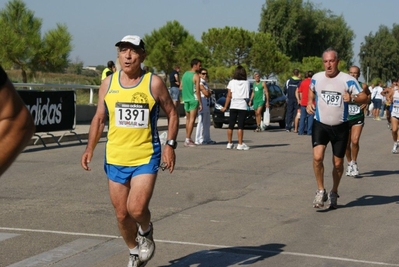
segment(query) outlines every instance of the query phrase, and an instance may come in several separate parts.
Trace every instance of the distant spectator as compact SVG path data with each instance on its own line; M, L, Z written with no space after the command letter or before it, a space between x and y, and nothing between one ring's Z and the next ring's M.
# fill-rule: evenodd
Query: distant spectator
M254 78L255 80L253 84L253 89L250 97L249 106L253 106L254 112L255 110L255 115L257 126L255 132L260 132L261 130L262 110L263 112L264 108L269 108L269 97L268 88L265 81L261 81L260 78L260 74L257 72L254 73Z
M206 68L201 68L199 72L200 76L200 92L201 96L202 110L198 112L195 142L196 145L211 144L217 143L211 139L210 134L210 124L211 126L210 117L210 99L212 92L207 83L208 78L208 72Z
M176 66L175 64L174 69L170 74L169 77L170 85L169 92L173 101L174 105L177 107L179 103L179 99L180 91L179 86L180 88L180 68L177 64Z
M237 130L238 141L237 150L248 150L251 148L244 143L243 142L244 126L246 114L248 107L247 101L249 98L250 85L247 79L247 74L245 68L239 65L234 72L233 79L229 81L227 87L228 91L224 107L219 110L224 113L230 105L230 111L229 124L227 132L227 137L228 141L227 145L227 149L233 149L234 145L232 141L233 130L236 123L237 123L238 132Z
M287 98L287 102L286 123L286 131L289 132L291 131L292 125L295 117L297 113L298 106L298 102L295 94L296 90L299 85L301 81L300 77L300 73L298 69L294 69L293 72L293 76L285 82L284 93L286 94Z
M198 73L202 65L201 60L194 58L191 62L191 69L183 74L180 86L182 92L182 96L184 103L184 108L186 115L186 138L184 144L185 147L196 147L195 143L192 141L191 137L193 130L198 111L201 111L203 107L202 106L200 90L200 78Z
M380 115L380 110L382 106L383 96L381 93L383 90L383 89L381 86L382 82L378 82L378 85L373 88L371 100L373 103L373 119L376 120L380 121L381 120Z
M308 102L308 95L310 83L313 76L313 71L307 71L305 75L305 78L301 83L297 90L297 95L300 100L300 110L301 108L299 126L298 131L298 135L304 135L306 131L307 136L308 135L312 135L312 128L314 115L312 114L307 113L306 109Z
M107 67L103 70L101 80L103 80L108 76L115 72L116 70L115 63L112 61L108 61L107 63Z

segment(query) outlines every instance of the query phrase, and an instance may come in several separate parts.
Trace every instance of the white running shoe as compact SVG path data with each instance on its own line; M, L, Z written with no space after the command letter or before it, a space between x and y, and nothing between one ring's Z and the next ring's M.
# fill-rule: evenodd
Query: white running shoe
M153 237L153 226L151 222L150 225L151 229L149 233L144 236L140 235L140 233L138 233L136 240L138 244L139 248L139 252L138 257L141 262L146 262L150 260L153 257L155 249L155 243Z
M184 144L185 147L196 147L197 145L191 140L187 140L189 141L185 141Z
M337 209L338 205L337 204L337 198L339 198L339 197L338 193L334 192L330 192L328 196L329 202L330 202L328 208L329 209Z
M313 202L313 207L316 208L320 208L324 207L324 201L325 203L328 199L328 196L325 189L323 190L317 190L316 193L315 198Z
M130 254L129 259L129 261L127 267L144 267L147 263L148 262L144 262L140 261L138 255Z
M398 142L394 142L393 148L392 151L393 154L397 154L398 153L397 148L398 150Z
M347 166L346 176L351 176L353 168L352 169L352 164L347 163L349 164Z
M234 144L232 143L227 143L227 147L225 148L229 149L233 149L234 148Z
M353 165L352 163L352 169L351 176L353 177L357 177L359 174L359 170L357 164L358 163L354 163Z
M248 150L251 148L244 143L240 144L242 145L238 144L237 146L237 150Z

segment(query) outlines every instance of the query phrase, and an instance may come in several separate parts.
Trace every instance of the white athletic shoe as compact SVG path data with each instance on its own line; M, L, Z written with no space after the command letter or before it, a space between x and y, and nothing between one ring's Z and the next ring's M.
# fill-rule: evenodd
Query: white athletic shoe
M353 165L352 163L352 169L351 176L356 177L359 175L359 170L357 164L358 163L354 163Z
M347 167L346 176L351 176L353 168L352 169L352 164L348 163Z
M398 150L398 142L394 142L393 149L392 147L392 152L393 154L397 154L398 153L397 148Z
M248 150L251 148L244 143L240 144L242 145L238 144L237 146L237 150Z
M227 147L225 148L229 149L233 149L234 148L234 144L232 143L227 143Z

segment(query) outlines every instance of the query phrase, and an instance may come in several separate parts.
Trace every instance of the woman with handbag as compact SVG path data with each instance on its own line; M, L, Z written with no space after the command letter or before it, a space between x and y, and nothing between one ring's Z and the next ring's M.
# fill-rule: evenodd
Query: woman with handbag
M255 113L257 128L256 127L255 132L260 132L262 129L261 124L262 118L261 118L264 105L268 109L269 107L269 96L268 89L265 81L260 81L260 76L258 72L254 72L254 77L255 81L254 81L250 100L248 104L250 105L248 106L253 106ZM266 97L266 102L265 99L265 95Z

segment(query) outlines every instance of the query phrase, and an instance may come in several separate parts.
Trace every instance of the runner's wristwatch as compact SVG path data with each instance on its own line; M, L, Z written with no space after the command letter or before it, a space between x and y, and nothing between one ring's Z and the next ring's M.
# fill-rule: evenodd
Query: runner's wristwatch
M176 149L177 145L177 142L174 140L168 140L167 139L166 144L170 146L174 149Z

